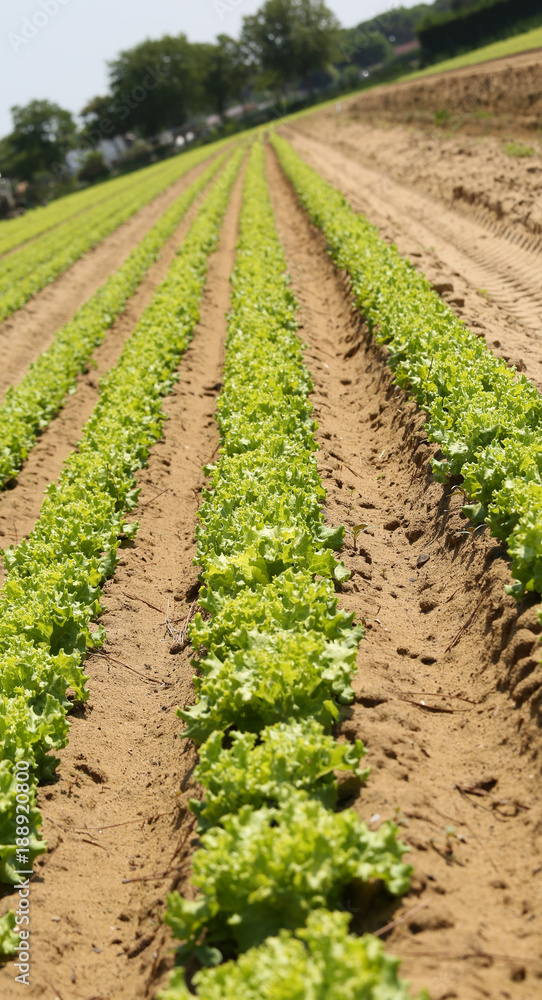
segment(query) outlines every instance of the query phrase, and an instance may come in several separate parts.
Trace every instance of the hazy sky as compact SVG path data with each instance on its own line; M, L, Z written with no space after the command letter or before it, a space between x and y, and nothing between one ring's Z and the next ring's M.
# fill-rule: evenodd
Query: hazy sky
M0 0L0 137L11 130L10 106L23 104L34 98L48 98L77 113L89 99L107 90L106 61L122 49L128 48L148 37L156 38L166 33L176 34L182 31L193 41L210 41L220 32L238 36L243 15L254 13L261 6L262 0ZM333 9L343 26L350 27L397 4L389 0L328 0L328 6ZM401 0L404 6L412 6L419 0Z

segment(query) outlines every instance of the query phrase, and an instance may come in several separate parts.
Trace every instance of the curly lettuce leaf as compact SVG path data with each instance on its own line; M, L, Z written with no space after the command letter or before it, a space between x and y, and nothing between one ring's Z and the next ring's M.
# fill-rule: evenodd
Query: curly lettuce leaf
M193 980L199 1000L313 1000L413 1000L407 983L399 978L399 960L386 954L382 942L371 934L360 938L348 934L349 914L317 909L309 915L306 926L293 931L283 929L275 936L269 937L258 947L250 949L235 962L229 961L213 969L205 969L196 973ZM172 975L168 987L158 995L158 1000L188 1000L193 995L187 987L183 969L176 969ZM428 994L423 990L415 1000L429 1000Z
M190 800L190 808L198 817L201 829L220 824L225 814L238 812L245 804L256 808L278 802L285 788L301 789L318 799L328 808L333 808L337 799L337 785L333 770L351 771L360 782L367 779L370 769L359 766L366 752L360 739L353 744L339 744L313 719L298 721L291 719L263 729L260 735L261 742L256 746L256 734L232 732L232 749L224 749L222 745L223 733L215 732L200 749L198 765L193 776L207 790L204 801Z
M193 949L204 931L206 944L234 947L243 951L258 944L282 927L293 929L304 925L311 910L322 906L330 908L339 906L343 889L355 879L365 883L380 880L393 895L400 895L408 890L411 870L401 859L407 848L397 838L397 826L385 822L378 831L370 831L352 810L339 813L331 813L317 800L302 792L289 790L276 808L243 806L237 814L223 817L223 826L210 829L203 835L193 860L193 881L202 893L195 901L186 900L177 893L170 894L165 919L176 936Z

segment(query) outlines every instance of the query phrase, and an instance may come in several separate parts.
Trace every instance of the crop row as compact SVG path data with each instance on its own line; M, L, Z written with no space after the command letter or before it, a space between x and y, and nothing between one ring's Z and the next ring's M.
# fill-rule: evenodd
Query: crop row
M169 159L126 175L122 175L54 200L45 207L35 208L16 218L0 221L0 255L1 255L29 240L34 238L97 204L136 187L142 181L147 182L155 177L169 172L172 165ZM186 154L182 154L181 158L176 164L183 169L182 160Z
M348 933L349 914L343 913L346 887L357 880L359 909L366 914L376 883L395 896L407 891L411 869L402 860L404 849L391 822L371 832L353 810L334 812L338 788L333 769L352 770L360 781L366 778L363 743L338 743L330 733L353 694L350 684L362 629L352 624L353 615L337 609L334 583L349 576L331 550L341 546L344 528L326 528L321 504L325 494L318 475L310 393L312 387L297 333L296 311L265 180L263 149L255 144L246 174L229 322L223 390L219 398L220 460L207 470L210 487L203 491L197 537L203 584L198 601L212 617L197 615L190 634L195 648L206 651L197 662L202 675L195 678L196 704L177 713L188 723L183 735L203 744L195 776L205 789L205 799L190 803L199 820L200 844L193 857L193 881L200 891L195 900L170 893L165 920L183 943L178 956L185 962L193 955L208 967L194 975L200 997L210 1000L272 996L278 1000L323 996L330 1000L351 996L406 998L406 986L397 977L397 962L386 955L377 937L356 938ZM161 1000L188 1000L190 994L182 968L176 970Z
M100 646L105 634L103 627L89 627L100 612L101 583L114 572L120 539L134 536L138 523L126 524L126 512L137 506L136 470L146 463L150 447L161 435L164 418L160 398L170 391L175 379L175 370L196 325L209 252L213 250L243 151L238 149L210 191L177 256L123 350L119 361L102 382L99 401L85 427L78 448L68 459L57 483L50 486L34 529L18 547L5 550L4 559L8 574L0 599L0 880L16 884L21 878L18 869L31 867L33 859L46 848L37 835L41 818L35 806L36 782L52 775L59 761L49 752L66 745L69 725L66 716L71 704L66 693L69 687L74 697L83 702L87 696L82 664L87 648ZM27 788L26 820L20 821L21 761L31 765Z
M49 423L63 404L66 393L74 390L77 375L84 369L92 352L103 340L109 327L124 309L127 299L132 296L165 242L173 233L189 207L222 165L227 153L223 153L214 159L150 230L120 267L75 314L73 318L59 330L52 345L33 363L19 385L8 389L0 406L0 488L12 477L16 475L39 434Z
M210 155L210 147L203 147L187 154L179 160L170 161L166 170L148 177L143 177L134 185L101 202L84 214L71 219L4 258L0 262L0 321L21 307L30 297L50 283L92 247L99 243L190 169Z
M542 592L542 397L532 383L488 350L484 339L473 335L434 291L426 278L380 238L377 231L364 217L354 212L341 194L309 167L283 138L276 136L272 140L282 165L312 221L323 231L332 259L351 276L354 295L377 342L388 346L388 362L399 385L408 391L428 417L423 429L429 441L437 442L443 458L432 460L433 475L442 483L461 476L463 493L471 500L462 509L477 526L487 522L494 536L507 543L512 559L511 572L516 582L505 589L517 598L527 591Z

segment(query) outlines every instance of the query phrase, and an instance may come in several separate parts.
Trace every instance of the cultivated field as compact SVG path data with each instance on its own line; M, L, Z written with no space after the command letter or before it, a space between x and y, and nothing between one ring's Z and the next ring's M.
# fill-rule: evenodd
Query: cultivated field
M541 732L540 594L542 590L542 289L542 143L503 98L476 116L472 95L489 93L486 75L462 73L380 89L258 134L197 151L0 226L1 483L0 532L6 551L0 598L0 836L1 914L17 908L19 871L30 866L31 981L25 995L41 1000L142 1000L163 991L164 1000L189 997L182 970L170 981L175 948L182 944L188 979L202 998L305 997L308 982L322 1000L367 996L534 1000L542 989ZM541 61L535 54L492 67L492 93L499 95L499 73L535 80ZM21 992L10 957L0 969L1 996L14 1000ZM9 953L11 917L0 921L0 945Z

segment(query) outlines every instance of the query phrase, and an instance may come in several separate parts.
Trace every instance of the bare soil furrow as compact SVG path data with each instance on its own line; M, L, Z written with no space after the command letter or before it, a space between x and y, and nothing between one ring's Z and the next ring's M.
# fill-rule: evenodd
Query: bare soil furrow
M353 149L337 149L294 127L289 127L286 133L298 152L328 180L343 192L356 210L363 212L379 229L383 236L396 244L401 252L426 273L456 312L471 326L478 327L485 335L490 348L515 364L542 389L542 363L539 347L542 331L542 293L540 289L540 254L512 244L482 224L440 203L414 188L396 181L383 171L370 168L361 162Z
M107 279L124 261L140 240L206 166L200 163L123 224L99 244L91 249L53 282L36 295L24 306L0 324L0 399L9 385L18 383L31 363L50 345L57 330L72 317L75 312Z
M213 415L221 378L231 273L242 187L237 181L217 249L211 257L199 323L192 342L179 367L179 381L163 404L168 416L162 440L153 447L148 466L138 476L143 491L135 515L142 525L134 541L126 544L116 574L105 589L103 622L108 632L103 654L91 656L88 663L90 699L84 708L73 712L69 746L62 752L57 782L40 790L39 798L49 850L37 866L30 893L33 960L29 998L138 1000L151 995L172 963L173 945L168 931L161 925L166 893L177 885L186 886L193 822L186 809L195 750L180 743L175 706L193 701L192 670L188 648L174 654L174 637L190 610L196 581L194 528L199 495L203 482L202 464L212 458L219 440ZM9 965L0 971L0 993L7 1000L20 996ZM3 889L2 912L11 905L10 893Z
M353 309L346 283L329 262L322 240L303 215L273 156L269 155L268 170L294 292L298 300L307 361L313 375L320 471L327 490L328 522L347 524L347 539L342 557L353 576L343 587L340 603L366 625L359 652L355 700L340 729L349 738L361 737L367 744L372 774L356 800L347 800L372 827L394 816L409 847L415 872L411 892L399 907L376 906L371 921L361 926L352 897L353 928L373 931L393 921L385 936L388 949L403 958L403 971L417 989L426 985L433 1000L478 1000L483 997L533 1000L540 993L542 913L540 770L542 682L539 647L540 626L531 600L517 606L502 590L510 575L505 550L485 533L472 536L460 511L460 498L449 488L433 482L428 462L435 450L423 437L423 416L393 384L383 351L372 345L358 313ZM354 542L354 526L365 526Z

